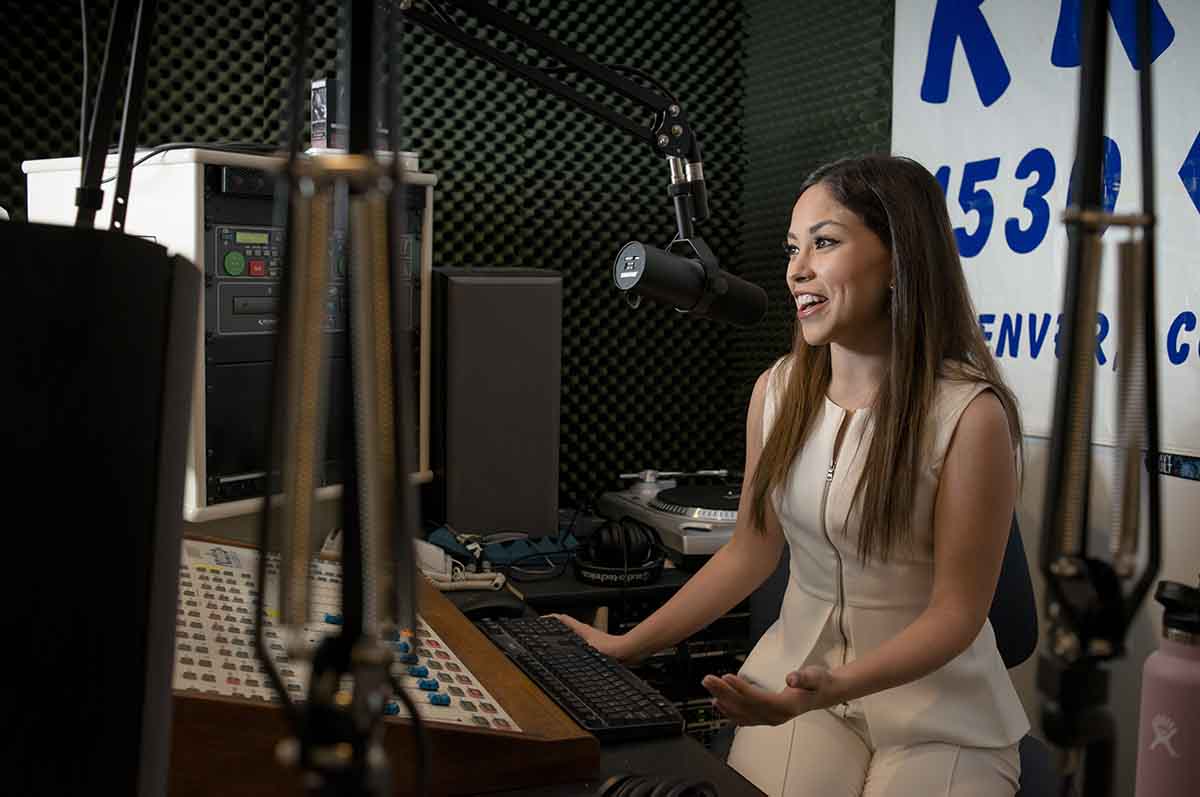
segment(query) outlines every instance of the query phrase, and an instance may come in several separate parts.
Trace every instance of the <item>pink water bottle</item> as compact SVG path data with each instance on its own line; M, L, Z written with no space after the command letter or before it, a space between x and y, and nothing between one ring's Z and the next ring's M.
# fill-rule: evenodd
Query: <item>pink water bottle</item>
M1159 649L1151 654L1144 662L1141 695L1136 782L1136 797L1192 797L1200 792L1200 590L1170 581L1158 583L1155 599L1164 606L1163 635Z

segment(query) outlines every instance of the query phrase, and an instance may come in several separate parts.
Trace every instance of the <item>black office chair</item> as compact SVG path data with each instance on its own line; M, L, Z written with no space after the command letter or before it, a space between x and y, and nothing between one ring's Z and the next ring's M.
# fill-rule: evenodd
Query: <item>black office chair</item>
M1032 582L1017 519L1014 513L1009 537L989 616L996 637L997 647L1006 668L1011 669L1025 662L1036 650L1039 638L1038 615ZM1057 771L1050 749L1043 741L1027 733L1019 743L1021 770L1019 787L1016 797L1048 797L1057 794Z
M1031 578L1017 521L1014 515L995 594L989 613L1001 657L1008 669L1018 666L1031 656L1038 645L1038 616ZM1044 742L1028 734L1019 743L1021 774L1017 797L1049 797L1056 793L1057 774L1049 748ZM788 579L789 560L785 552L777 569L749 598L750 618L750 645L754 644L778 617ZM718 735L712 746L713 752L723 757L727 756L733 733L730 729Z

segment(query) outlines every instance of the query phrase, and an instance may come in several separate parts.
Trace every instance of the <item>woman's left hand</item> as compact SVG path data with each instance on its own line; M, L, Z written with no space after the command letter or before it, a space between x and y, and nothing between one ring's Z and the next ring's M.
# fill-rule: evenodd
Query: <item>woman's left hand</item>
M717 708L738 725L778 725L810 710L828 707L838 702L831 695L833 680L831 672L827 668L819 666L808 666L787 675L788 685L778 692L773 692L751 683L738 675L728 674L721 677L710 675L702 679L702 684L715 699Z

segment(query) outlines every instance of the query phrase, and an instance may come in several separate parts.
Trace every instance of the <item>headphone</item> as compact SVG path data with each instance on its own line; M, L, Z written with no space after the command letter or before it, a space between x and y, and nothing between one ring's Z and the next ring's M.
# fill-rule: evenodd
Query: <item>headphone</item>
M622 774L609 777L597 790L595 797L717 797L718 791L710 781L685 778Z
M616 521L607 521L594 531L577 551L574 560L575 573L579 580L592 585L614 587L642 586L654 583L661 575L664 563L661 543L654 529L633 519L626 517Z

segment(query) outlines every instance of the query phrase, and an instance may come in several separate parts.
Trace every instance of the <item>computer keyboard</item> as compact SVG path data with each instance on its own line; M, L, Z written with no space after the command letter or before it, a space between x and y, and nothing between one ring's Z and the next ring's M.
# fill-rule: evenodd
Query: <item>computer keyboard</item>
M683 731L684 719L670 701L617 661L598 652L556 618L501 618L481 620L475 624L495 644L532 680L582 727L604 742L677 735Z

